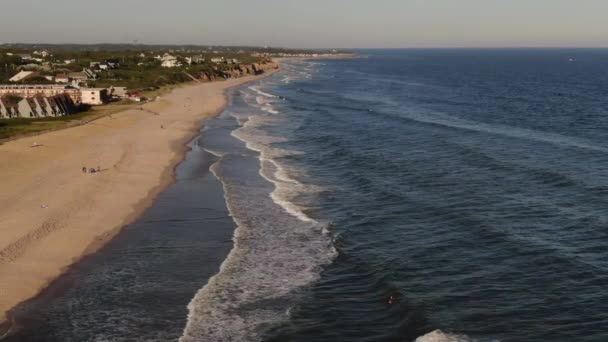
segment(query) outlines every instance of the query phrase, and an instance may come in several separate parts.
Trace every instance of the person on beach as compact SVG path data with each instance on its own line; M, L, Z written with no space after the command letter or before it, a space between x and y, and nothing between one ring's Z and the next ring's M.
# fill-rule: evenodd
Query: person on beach
M87 173L87 169L86 166L83 166L82 168L82 172L86 174Z

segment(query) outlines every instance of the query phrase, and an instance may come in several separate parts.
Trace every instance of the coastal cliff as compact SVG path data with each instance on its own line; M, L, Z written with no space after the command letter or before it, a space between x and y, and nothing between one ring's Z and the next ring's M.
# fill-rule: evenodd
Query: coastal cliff
M211 82L220 79L238 78L251 75L259 75L269 71L279 69L279 64L271 60L266 60L259 63L248 64L228 65L221 68L216 66L213 70L206 71L202 71L199 76L199 79L206 82Z

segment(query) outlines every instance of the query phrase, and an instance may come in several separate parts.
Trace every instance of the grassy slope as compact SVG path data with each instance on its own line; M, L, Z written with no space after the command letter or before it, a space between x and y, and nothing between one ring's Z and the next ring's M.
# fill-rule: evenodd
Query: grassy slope
M38 134L45 132L77 125L95 120L102 117L110 115L132 108L140 106L139 104L130 104L118 103L100 107L93 107L88 111L71 115L59 117L30 119L20 118L0 120L0 143L15 138Z

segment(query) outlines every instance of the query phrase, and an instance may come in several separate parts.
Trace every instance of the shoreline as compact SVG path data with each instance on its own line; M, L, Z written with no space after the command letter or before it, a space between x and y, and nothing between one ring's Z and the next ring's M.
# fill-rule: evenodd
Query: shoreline
M193 83L175 89L158 103L144 105L145 110L129 110L114 114L115 118L101 118L86 125L68 128L37 135L36 138L45 142L42 149L46 149L47 141L54 142L68 136L76 130L93 130L99 121L109 125L111 120L128 121L126 126L118 127L122 131L136 128L143 123L154 126L158 131L158 124L163 123L164 115L150 116L150 112L154 110L171 111L175 113L190 112L171 122L166 131L172 130L171 134L162 143L165 160L158 175L158 169L154 177L147 177L147 186L140 186L130 203L130 210L122 210L119 220L115 219L115 223L109 224L110 228L102 228L94 232L85 233L76 243L80 246L62 246L72 250L60 256L61 262L55 261L53 270L43 269L49 264L49 260L39 259L46 253L35 252L30 256L31 250L37 247L44 249L44 243L53 243L51 238L55 235L62 235L66 238L73 238L68 230L76 230L70 223L81 224L88 222L86 217L66 222L60 227L48 227L27 239L23 240L30 232L13 243L3 236L6 230L12 233L9 224L19 224L19 219L14 219L7 224L6 220L0 220L0 283L5 289L0 295L0 338L10 331L12 326L10 318L10 311L21 303L38 297L52 284L74 264L99 250L120 233L125 226L137 220L146 209L150 207L161 192L175 182L175 169L184 158L189 149L188 144L200 131L201 127L206 119L216 116L224 110L228 103L226 93L229 89L270 76L277 70L254 76L249 76L225 81L205 83ZM129 144L122 146L125 150L120 156L115 152L109 152L102 149L101 154L113 154L115 164L109 173L114 173L124 167L125 162L130 161L125 159L135 159L139 157L138 151L128 151L133 147ZM14 184L15 193L10 193L0 196L0 204L16 199L22 202L32 202L23 200L28 195L21 195L17 192L26 192L18 184ZM33 137L28 137L12 141L0 146L0 153L4 149L15 149L17 144L22 150ZM106 180L106 184L86 184L94 191L100 188L112 190L111 180ZM7 173L11 177L29 182L27 175L20 177L13 172L8 172L7 168L0 168L0 177ZM118 133L111 129L101 132L101 137L95 135L95 139L111 138ZM19 269L19 265L33 273L28 275L32 278L25 284L21 281L23 274ZM178 108L181 104L186 102L197 105L202 105L200 109L186 110ZM2 278L2 273L11 274L11 271L20 271L20 275L7 281ZM87 209L97 211L96 208L80 208L85 213L67 213L73 216L86 216ZM87 139L86 133L76 134L76 142L80 139ZM201 95L202 103L194 103L197 99L192 99L197 95ZM148 136L140 128L142 135L140 139L155 138ZM54 243L66 245L66 241L60 239ZM124 133L126 140L138 138L129 137L130 133ZM197 94L196 91L206 91L210 94ZM36 262L47 263L36 268ZM154 164L150 160L139 164ZM38 152L31 149L24 151L32 153ZM112 200L111 196L105 195L106 200ZM98 177L98 175L87 175L83 177ZM135 119L124 117L128 115L135 116ZM100 174L99 178L104 178L106 174ZM209 104L204 100L214 100ZM30 285L27 289L23 289L24 285ZM24 225L31 222L25 219ZM131 176L127 172L124 178ZM53 250L51 254L56 254L57 250ZM76 189L77 194L83 191ZM143 187L147 190L142 194ZM143 144L137 141L133 144ZM150 179L155 179L153 185ZM114 214L111 210L107 214ZM151 156L156 158L155 153ZM82 159L77 156L76 160ZM162 130L166 129L161 125Z

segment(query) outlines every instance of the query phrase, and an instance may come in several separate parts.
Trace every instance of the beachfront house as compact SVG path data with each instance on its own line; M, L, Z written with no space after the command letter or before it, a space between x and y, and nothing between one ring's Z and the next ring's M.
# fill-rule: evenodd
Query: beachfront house
M138 92L130 92L126 94L126 98L129 100L136 102L140 102L143 100L143 96Z
M201 55L197 55L199 56L195 56L191 57L192 63L196 64L200 64L205 62L205 58Z
M86 82L89 78L89 76L84 72L72 72L68 74L68 76L69 78L75 80L79 82Z
M69 114L74 112L74 107L69 98L65 95L57 95L59 96L45 97L40 98L44 101L48 116L60 116Z
M60 83L68 83L70 82L70 78L65 74L59 74L55 76L55 82Z
M22 98L16 96L8 95L0 96L0 118L7 119L20 117L19 107L19 103Z
M20 117L25 118L36 118L41 116L39 107L36 101L33 97L28 97L30 98L23 98L18 104L20 115Z
M109 101L108 90L104 88L80 88L81 96L81 101L83 104L94 105L101 105Z
M30 118L53 117L67 115L75 112L76 108L70 97L66 94L61 94L57 95L49 96L38 95L26 98L13 95L4 95L0 96L0 119L21 118Z
M172 60L168 60L162 61L161 66L167 68L171 68L180 67L181 65L181 63L176 59Z
M161 66L167 68L173 68L182 66L182 64L178 59L178 58L169 54L165 54L164 56L160 58L161 62Z
M47 102L44 97L40 96L39 96L32 98L35 100L39 113L40 117L44 117L55 116L52 112L50 107L49 107Z
M5 113L5 106L3 105L2 98L0 98L0 119L10 118L9 117L7 113Z
M48 57L50 54L51 53L46 50L43 50L39 51L35 51L31 54L41 56L44 58Z
M66 85L26 85L0 85L0 96L7 95L22 97L47 96L66 95L70 97L73 103L80 104L81 100L81 94L79 89Z
M115 87L113 86L108 89L108 93L111 98L116 99L122 99L126 97L128 93L127 92L127 88L125 87Z

